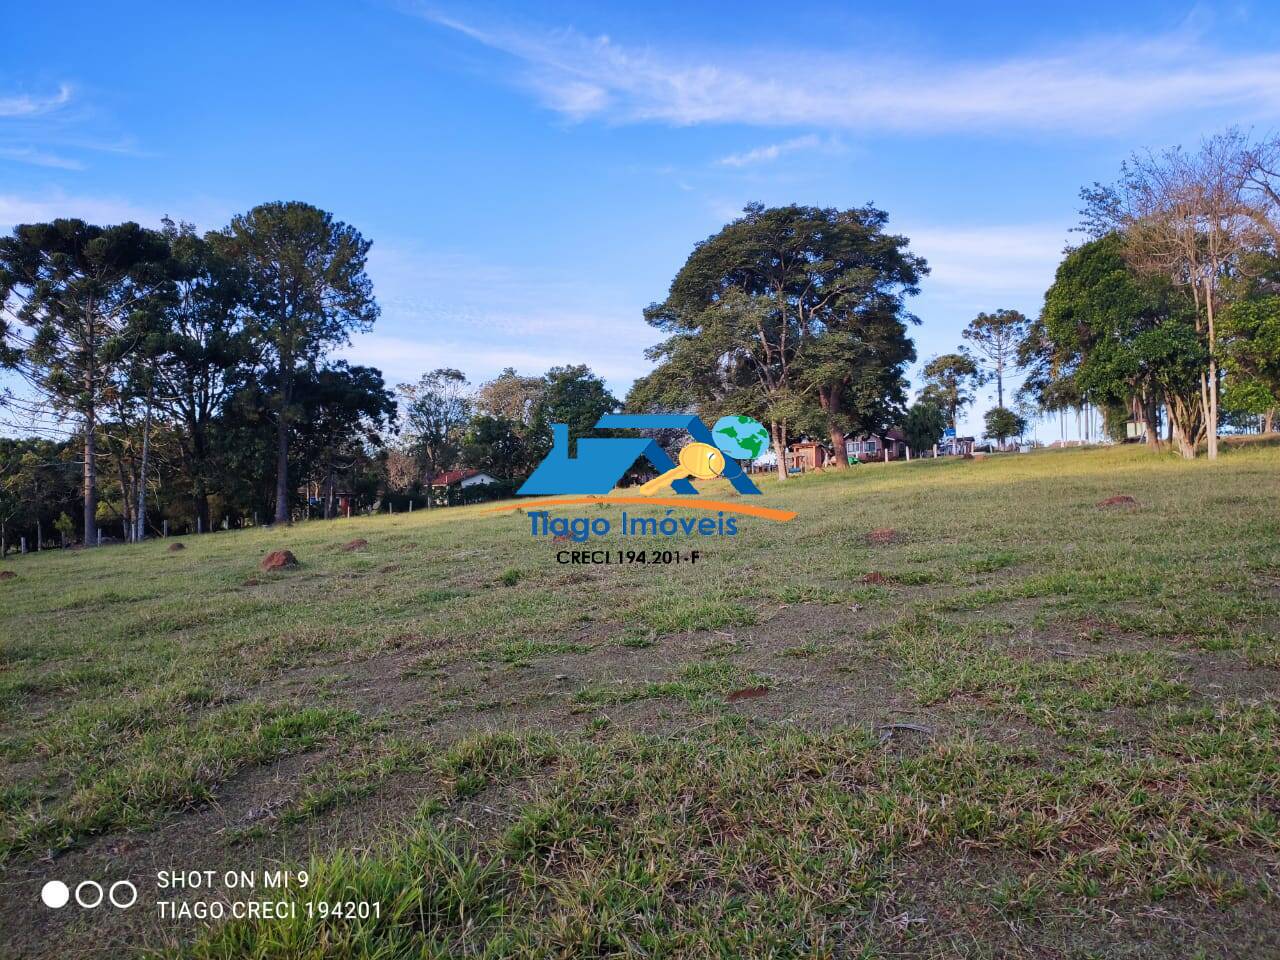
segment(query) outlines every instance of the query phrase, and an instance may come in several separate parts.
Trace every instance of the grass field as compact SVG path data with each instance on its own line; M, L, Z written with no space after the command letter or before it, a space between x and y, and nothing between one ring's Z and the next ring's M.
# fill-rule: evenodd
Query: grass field
M146 951L189 957L1277 957L1280 943L1280 447L1231 449L1218 464L1184 462L1132 448L886 465L766 484L762 502L800 513L789 525L745 519L736 538L676 538L674 545L703 552L696 566L572 566L554 560L569 544L530 539L528 518L464 508L186 538L179 553L166 542L9 559L17 577L0 583L0 956L119 957ZM301 866L310 873L295 920L206 923L157 917L158 869L258 870ZM134 910L49 910L38 902L41 882L133 878L143 892ZM307 921L304 907L340 900L379 901L379 918ZM300 569L263 575L257 561L276 547L296 552ZM238 897L221 889L163 896L188 901ZM1114 494L1134 497L1136 506L1097 507Z

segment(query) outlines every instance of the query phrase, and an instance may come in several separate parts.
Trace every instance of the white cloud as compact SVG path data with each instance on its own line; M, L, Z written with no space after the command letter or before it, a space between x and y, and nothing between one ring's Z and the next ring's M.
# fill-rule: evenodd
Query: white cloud
M719 159L717 163L722 166L743 167L773 161L785 154L803 150L816 150L822 147L822 141L815 135L807 135L785 141L751 149L740 153L730 154Z
M72 92L71 86L64 83L59 88L56 94L41 97L25 94L0 97L0 117L9 118L31 117L50 112L66 104L71 100Z
M922 291L949 299L1006 297L1039 298L1051 282L1066 245L1071 239L1067 225L1015 224L974 226L898 226L893 229L909 237L911 251L926 258L931 273L922 283Z
M78 218L90 223L111 224L132 221L157 229L166 215L194 223L201 229L219 228L229 220L232 208L222 201L203 195L190 195L164 205L144 205L114 196L71 194L61 190L53 190L34 195L0 194L0 231L8 232L16 224L42 222L60 218Z
M45 151L30 147L0 147L0 158L31 165L64 170L83 170L83 165L78 161Z
M569 29L539 33L483 29L426 13L424 17L515 57L524 67L523 81L549 107L576 120L597 116L617 122L740 123L767 126L801 125L925 132L982 129L1061 130L1082 133L1112 130L1169 115L1229 108L1252 117L1280 116L1280 53L1225 53L1206 48L1184 32L1155 38L1114 37L1047 52L983 61L939 62L913 56L868 58L863 52L840 57L815 51L733 51L689 56L623 46L604 36L593 38Z
M163 214L142 208L128 201L112 198L69 195L59 191L36 197L26 197L13 194L0 194L0 227L6 230L17 224L42 222L61 217L72 217L95 223L114 223L134 221L151 226L158 226Z

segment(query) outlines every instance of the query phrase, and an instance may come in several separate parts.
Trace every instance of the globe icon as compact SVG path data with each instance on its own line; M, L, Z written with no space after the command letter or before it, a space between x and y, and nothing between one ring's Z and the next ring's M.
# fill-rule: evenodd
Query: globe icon
M769 447L770 438L767 430L761 423L749 417L734 415L727 415L716 421L712 431L716 445L726 454L738 460L753 460L762 455Z

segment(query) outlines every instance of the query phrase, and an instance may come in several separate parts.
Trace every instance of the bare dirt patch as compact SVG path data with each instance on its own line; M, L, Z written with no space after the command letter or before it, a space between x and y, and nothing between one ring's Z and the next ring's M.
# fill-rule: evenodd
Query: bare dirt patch
M1100 508L1135 508L1139 506L1138 502L1134 497L1127 495L1116 495L1100 501L1095 505Z

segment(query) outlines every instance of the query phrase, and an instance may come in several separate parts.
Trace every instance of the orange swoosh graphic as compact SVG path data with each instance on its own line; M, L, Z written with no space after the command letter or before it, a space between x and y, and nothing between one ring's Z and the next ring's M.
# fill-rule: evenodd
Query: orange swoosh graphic
M703 510L718 510L752 516L779 522L788 522L797 516L796 512L749 505L742 505L719 501L678 497L610 496L577 496L535 500L492 508L484 512L507 512L528 507L538 508L555 505L578 505L600 503L655 505L677 507L686 507Z

